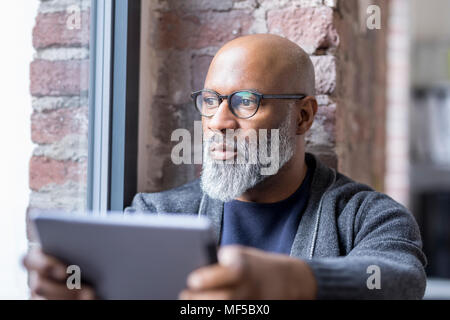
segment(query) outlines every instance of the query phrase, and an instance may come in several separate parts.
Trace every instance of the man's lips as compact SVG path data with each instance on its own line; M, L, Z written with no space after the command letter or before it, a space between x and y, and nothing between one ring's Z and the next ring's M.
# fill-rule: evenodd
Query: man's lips
M228 145L220 145L214 144L216 145L212 145L210 149L210 153L211 157L215 160L227 160L235 157L237 154L236 150L232 147Z

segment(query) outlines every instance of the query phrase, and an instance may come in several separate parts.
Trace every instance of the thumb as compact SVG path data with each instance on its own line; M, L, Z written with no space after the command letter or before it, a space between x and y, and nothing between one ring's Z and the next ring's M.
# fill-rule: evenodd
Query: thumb
M246 264L246 260L245 249L239 246L224 246L219 250L218 255L218 260L219 264L223 266L228 267L237 271L244 271Z

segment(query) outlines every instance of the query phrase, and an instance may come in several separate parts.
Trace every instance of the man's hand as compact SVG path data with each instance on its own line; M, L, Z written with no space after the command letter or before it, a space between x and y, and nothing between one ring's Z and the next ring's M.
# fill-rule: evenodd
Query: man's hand
M214 265L200 268L192 272L187 279L187 288L180 293L179 299L307 299L312 299L316 298L317 285L312 271L304 261L290 257L286 255L267 253L263 251L251 248L239 246L222 247L218 254L219 263Z
M82 284L81 289L75 289L71 290L67 288L66 281L68 275L66 274L67 266L56 259L43 253L40 248L32 248L23 259L23 263L29 272L29 281L31 292L31 299L81 300L95 299L94 291L89 286Z

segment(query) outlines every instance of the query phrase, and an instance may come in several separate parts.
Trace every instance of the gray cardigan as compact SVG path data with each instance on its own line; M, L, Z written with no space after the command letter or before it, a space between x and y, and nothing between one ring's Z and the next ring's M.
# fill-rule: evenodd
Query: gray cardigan
M306 163L315 164L310 196L291 249L290 256L304 259L312 269L317 281L319 299L421 299L424 294L426 283L424 268L427 262L422 250L422 244L418 226L412 214L404 207L386 195L377 192L366 185L360 184L324 165L314 155L306 153ZM199 179L171 190L151 194L140 193L136 195L131 206L125 210L126 215L137 212L188 214L208 216L216 232L218 245L220 240L223 211L223 202L209 198L200 188ZM380 288L369 289L368 282L373 283L373 265L379 268L380 280Z

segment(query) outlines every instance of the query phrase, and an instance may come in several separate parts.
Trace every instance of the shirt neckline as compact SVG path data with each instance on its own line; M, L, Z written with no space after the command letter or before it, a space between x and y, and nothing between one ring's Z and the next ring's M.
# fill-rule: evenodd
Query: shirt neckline
M280 206L285 205L291 202L296 201L299 195L304 192L308 192L311 181L312 173L312 169L308 166L306 174L301 184L295 192L285 199L275 202L270 203L250 202L243 201L237 200L232 200L223 204L226 206L232 206L236 205L240 206L255 207L263 208Z

